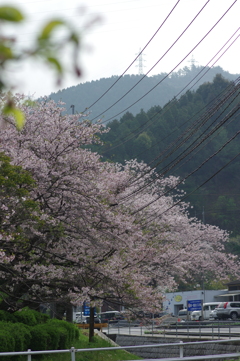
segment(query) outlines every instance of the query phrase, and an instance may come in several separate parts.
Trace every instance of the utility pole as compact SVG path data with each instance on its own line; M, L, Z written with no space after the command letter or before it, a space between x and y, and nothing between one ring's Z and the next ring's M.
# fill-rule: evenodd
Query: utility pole
M74 115L75 106L73 105L71 105L70 108L72 108L72 115Z
M205 216L204 205L203 207L202 216L203 224L205 224Z
M146 54L141 53L141 48L139 49L139 53L136 54L137 55L139 54L138 59L135 61L138 62L138 65L135 66L138 67L138 73L139 75L143 75L143 67L144 67L143 63L145 60L144 61L143 56Z

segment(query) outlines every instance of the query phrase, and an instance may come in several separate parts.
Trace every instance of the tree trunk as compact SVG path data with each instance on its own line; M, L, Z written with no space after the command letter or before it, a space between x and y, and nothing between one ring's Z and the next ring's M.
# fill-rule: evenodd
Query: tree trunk
M64 318L64 314L66 310L66 306L65 303L56 303L55 312L56 312L54 318L56 318L62 320Z
M70 322L71 324L73 321L73 307L70 303L66 305L66 321Z
M90 314L89 329L89 342L93 342L94 332L94 307L90 307Z

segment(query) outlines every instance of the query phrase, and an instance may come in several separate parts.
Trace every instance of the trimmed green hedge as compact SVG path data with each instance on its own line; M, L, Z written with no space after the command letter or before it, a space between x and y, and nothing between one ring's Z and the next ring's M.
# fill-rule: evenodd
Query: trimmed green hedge
M25 310L15 312L13 315L9 314L9 315L4 311L0 311L0 318L5 319L0 322L0 352L15 351L25 351L29 349L36 351L41 350L68 349L67 348L71 347L74 340L79 338L79 331L76 325L63 321L55 319L51 319L45 315L29 309L23 309ZM9 322L11 320L14 322Z
M10 332L4 329L3 331L1 328L0 333L0 352L14 352L15 350L15 340L13 336Z
M17 321L18 322L23 323L30 326L33 326L38 324L38 322L35 316L35 311L28 309L23 309L23 310L15 312L14 315Z
M46 350L47 348L48 341L49 337L49 335L45 329L41 327L39 327L40 325L39 326L35 326L31 328L31 338L32 336L31 343L31 347L29 347L30 349L34 351L41 350Z
M13 315L15 314L12 314L6 311L2 310L0 310L0 321L16 322L17 322L17 320L15 316Z
M50 322L50 324L55 326L57 329L57 327L61 327L65 328L68 334L68 338L67 342L69 343L73 341L73 340L78 338L79 336L79 331L76 325L70 323L66 321L55 319L53 319L48 321L48 325Z
M21 323L13 323L2 321L0 323L0 330L5 333L11 335L11 339L14 338L13 349L12 347L11 351L26 351L28 348L31 341L31 334L28 326ZM3 351L1 350L1 352L5 352Z

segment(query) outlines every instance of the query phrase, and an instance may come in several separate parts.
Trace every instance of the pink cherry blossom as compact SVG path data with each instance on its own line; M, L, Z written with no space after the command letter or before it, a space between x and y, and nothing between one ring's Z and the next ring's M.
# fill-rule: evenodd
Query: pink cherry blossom
M224 245L228 240L228 234L214 226L205 225L188 215L188 204L182 202L174 207L174 196L164 193L166 189L176 186L178 181L177 177L160 178L144 164L132 159L124 165L102 162L101 157L90 150L91 144L98 142L99 133L108 131L98 123L93 125L82 115L63 115L64 111L61 104L56 104L52 101L44 101L30 107L25 105L21 97L16 97L15 101L25 112L27 121L23 130L19 133L9 118L9 126L1 130L0 150L10 156L14 165L18 165L30 172L37 185L30 192L31 198L39 204L41 212L38 216L43 221L43 227L30 233L28 254L21 254L13 267L12 283L7 287L8 293L14 292L14 288L24 283L22 296L27 294L38 302L67 299L76 305L88 300L94 305L106 300L131 308L159 310L166 290L170 290L176 287L175 278L192 278L202 272L211 272L213 277L219 278L237 273L238 266L234 257L225 253ZM13 251L13 256L19 246L16 242ZM4 261L4 249L0 257ZM50 225L53 230L52 235L49 230ZM47 229L43 229L45 224L49 225ZM3 203L1 207L9 207ZM4 271L0 275L4 279Z

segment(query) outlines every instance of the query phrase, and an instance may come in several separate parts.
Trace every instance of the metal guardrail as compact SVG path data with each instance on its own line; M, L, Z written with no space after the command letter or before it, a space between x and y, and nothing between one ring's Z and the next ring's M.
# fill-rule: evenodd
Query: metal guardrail
M182 322L167 324L159 324L155 322L149 322L147 326L140 323L130 322L126 321L126 320L108 324L106 328L103 329L104 333L109 334L115 334L136 335L141 336L146 335L146 333L154 335L158 334L158 333L164 337L168 335L178 338L184 336L188 338L194 337L198 337L200 339L206 337L213 339L228 338L240 337L240 323L236 325L236 322L230 321L204 321L200 322L192 321L180 323Z
M207 344L220 343L218 342L224 343L236 341L240 342L240 338L229 340L220 340L222 341L217 340L192 342L187 342L183 343L182 341L178 343L172 343L158 344L142 345L132 346L95 348L83 349L76 349L72 346L71 349L61 350L55 350L33 351L30 350L22 352L6 352L0 353L0 357L3 356L14 356L27 355L27 361L32 361L32 355L37 355L61 353L70 353L71 361L75 361L75 356L77 352L86 352L103 351L107 350L109 351L118 350L122 350L145 348L166 347L179 346L179 357L175 358L161 358L155 359L135 360L138 361L189 361L214 359L218 359L235 358L240 357L240 352L238 353L210 355L197 356L183 357L184 346L189 345L196 345Z

